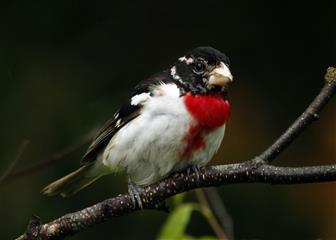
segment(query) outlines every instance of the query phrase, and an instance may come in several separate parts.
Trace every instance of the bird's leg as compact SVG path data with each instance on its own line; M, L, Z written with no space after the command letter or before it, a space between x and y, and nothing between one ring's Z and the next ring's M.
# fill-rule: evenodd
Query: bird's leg
M187 168L187 173L188 177L193 171L195 173L196 177L196 181L199 182L200 176L200 167L196 165L193 165Z
M144 190L133 182L132 181L129 176L128 183L128 192L131 197L132 201L134 206L138 205L140 209L143 209L142 201L140 196Z
M192 165L192 167L191 167L194 172L196 176L196 181L199 182L200 176L200 167L196 165Z

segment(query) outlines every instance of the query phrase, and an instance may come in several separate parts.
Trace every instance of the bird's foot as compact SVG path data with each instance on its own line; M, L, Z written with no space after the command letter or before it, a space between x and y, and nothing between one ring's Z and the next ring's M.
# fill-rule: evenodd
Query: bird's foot
M142 201L140 195L143 193L144 189L140 187L131 181L131 179L129 179L128 182L128 192L131 197L133 205L135 208L138 204L138 208L143 209L143 206Z
M200 167L196 165L193 165L188 168L187 169L187 175L189 176L192 172L195 173L196 177L196 181L199 182L200 176Z

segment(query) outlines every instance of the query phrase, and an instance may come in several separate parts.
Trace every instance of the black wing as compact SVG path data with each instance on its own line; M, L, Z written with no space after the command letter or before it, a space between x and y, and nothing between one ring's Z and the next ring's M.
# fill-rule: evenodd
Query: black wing
M125 104L121 109L116 112L115 117L107 121L103 127L99 130L96 136L83 157L81 161L81 165L95 161L97 156L107 145L116 132L129 122L135 118L140 114L141 106L134 106L130 104Z
M115 113L113 118L106 122L105 124L98 132L92 143L83 157L80 164L87 164L92 162L96 160L98 154L99 154L103 151L110 141L111 139L121 128L134 119L141 113L142 105L132 105L131 100L126 104L125 104ZM141 82L135 87L133 92L132 97L139 94L148 92L149 94L154 84L155 85L162 83L174 82L173 81L168 71L164 71L149 78Z

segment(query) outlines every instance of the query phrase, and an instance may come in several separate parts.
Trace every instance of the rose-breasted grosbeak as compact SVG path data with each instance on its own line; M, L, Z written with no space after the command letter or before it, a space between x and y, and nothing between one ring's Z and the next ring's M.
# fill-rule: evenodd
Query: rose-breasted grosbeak
M226 55L211 47L198 47L178 59L173 66L141 82L136 86L129 102L122 106L98 133L81 161L82 166L77 170L45 187L42 191L49 196L59 194L66 197L73 195L99 178L105 175L122 171L126 172L129 177L129 191L139 204L139 192L142 187L152 184L174 172L192 167L196 169L205 165L209 162L218 149L224 136L225 125L230 113L230 106L227 100L227 85L233 78L229 69L229 60Z

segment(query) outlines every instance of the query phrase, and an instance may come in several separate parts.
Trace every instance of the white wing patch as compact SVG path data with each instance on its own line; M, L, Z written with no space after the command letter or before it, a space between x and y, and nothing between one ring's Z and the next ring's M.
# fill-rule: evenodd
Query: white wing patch
M119 117L119 112L117 112L113 115L114 119L118 119Z
M115 125L117 129L118 128L119 128L121 124L121 119L118 119Z
M136 106L140 104L142 104L147 101L147 100L152 97L150 97L150 93L143 93L136 95L131 98L131 105Z

